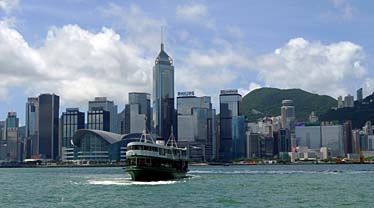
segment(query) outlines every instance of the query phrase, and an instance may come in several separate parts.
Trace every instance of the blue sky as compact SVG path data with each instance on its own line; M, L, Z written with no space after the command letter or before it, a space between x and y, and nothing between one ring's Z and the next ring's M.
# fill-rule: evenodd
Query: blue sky
M350 93L354 95L356 88L363 87L366 95L374 92L374 75L371 69L374 59L374 32L371 26L374 25L374 1L323 0L319 1L176 1L110 1L88 0L45 1L31 0L0 0L0 115L0 119L5 118L7 111L17 111L23 124L25 103L28 96L34 96L44 92L55 93L61 96L62 111L66 107L79 107L85 111L87 107L87 101L96 96L106 96L115 101L121 110L127 101L127 93L133 91L142 91L151 92L153 62L159 50L160 38L160 27L164 26L166 51L173 57L175 68L176 91L194 90L198 95L211 95L217 107L219 89L238 88L243 95L257 87L301 88L311 92L330 95L334 97Z

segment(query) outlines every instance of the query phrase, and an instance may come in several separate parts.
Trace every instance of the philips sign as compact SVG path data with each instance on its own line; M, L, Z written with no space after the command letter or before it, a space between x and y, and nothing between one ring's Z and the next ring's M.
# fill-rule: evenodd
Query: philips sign
M178 92L178 97L183 97L194 96L194 91L189 91L185 92Z
M221 90L220 93L222 95L234 94L238 94L238 90L230 89L232 90Z

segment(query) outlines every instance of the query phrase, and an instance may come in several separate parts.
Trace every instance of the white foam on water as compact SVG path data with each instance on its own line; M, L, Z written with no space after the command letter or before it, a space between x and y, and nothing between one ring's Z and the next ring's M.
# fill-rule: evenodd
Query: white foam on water
M275 170L277 171L269 170L259 171L243 170L223 171L218 170L216 171L200 171L196 170L198 171L189 171L189 174L313 174L318 173L333 174L337 174L341 172L339 171L305 171L295 170L289 171Z
M118 185L122 186L137 185L165 185L174 184L178 181L159 181L145 182L131 181L131 179L129 178L124 179L126 180L88 180L88 184L93 185Z

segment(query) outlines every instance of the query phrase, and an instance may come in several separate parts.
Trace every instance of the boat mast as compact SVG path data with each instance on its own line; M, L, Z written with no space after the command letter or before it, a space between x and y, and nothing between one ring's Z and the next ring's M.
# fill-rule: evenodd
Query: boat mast
M178 148L177 142L173 134L173 126L171 126L171 134L166 144L166 146L170 146Z
M149 133L149 128L148 130L146 123L147 125L147 116L145 116L145 127L140 138L140 142L144 142L147 143L148 141L153 144L155 144L155 142L152 136L153 135ZM149 136L149 140L148 138Z

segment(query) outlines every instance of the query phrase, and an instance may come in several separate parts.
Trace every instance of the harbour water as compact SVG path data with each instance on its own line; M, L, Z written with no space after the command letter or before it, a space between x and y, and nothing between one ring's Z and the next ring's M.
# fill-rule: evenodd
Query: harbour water
M0 207L153 207L373 207L374 201L374 165L355 165L268 165L246 166L200 166L190 167L189 178L178 180L154 182L133 182L127 174L120 168L52 168L0 169Z

